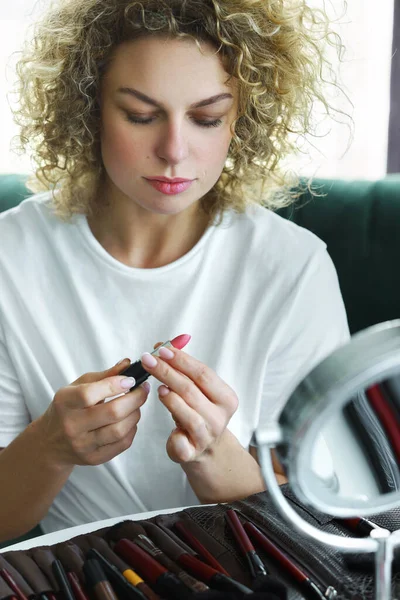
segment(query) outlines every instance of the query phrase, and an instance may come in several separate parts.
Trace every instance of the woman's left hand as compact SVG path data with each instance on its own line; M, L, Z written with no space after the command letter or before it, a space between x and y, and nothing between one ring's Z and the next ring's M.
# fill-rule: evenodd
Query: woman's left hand
M164 356L158 357L150 356L158 361L155 366L150 366L143 360L143 356L149 358L148 352L142 356L142 363L145 369L165 385L161 385L158 390L160 400L170 412L176 424L176 428L171 433L168 439L166 449L171 460L178 463L185 463L197 460L218 441L238 406L238 399L232 388L221 379L212 369L186 353L175 348L168 350L173 354L173 358L168 358L163 347L160 351ZM153 347L159 347L160 342Z

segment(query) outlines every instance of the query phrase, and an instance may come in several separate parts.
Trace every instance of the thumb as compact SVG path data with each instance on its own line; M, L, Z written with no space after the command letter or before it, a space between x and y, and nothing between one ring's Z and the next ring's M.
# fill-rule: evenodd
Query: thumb
M70 385L80 384L85 383L91 383L99 381L108 377L118 375L125 369L129 366L131 362L129 358L124 358L115 365L110 368L103 371L97 372L92 372L86 373L81 376Z

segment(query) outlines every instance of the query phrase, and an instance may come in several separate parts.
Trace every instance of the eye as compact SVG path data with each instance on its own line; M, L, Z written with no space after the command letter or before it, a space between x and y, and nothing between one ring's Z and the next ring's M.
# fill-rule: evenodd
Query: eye
M210 121L199 120L193 119L195 123L201 127L207 128L210 127L217 127L222 124L222 119L218 119ZM140 124L144 125L149 124L154 121L154 118L143 119L139 119L131 114L126 112L126 119L130 122L136 124Z

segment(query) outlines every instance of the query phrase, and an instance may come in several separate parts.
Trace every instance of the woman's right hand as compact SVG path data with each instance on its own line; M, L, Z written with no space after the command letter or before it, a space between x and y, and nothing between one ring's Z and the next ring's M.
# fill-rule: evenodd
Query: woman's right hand
M130 365L129 358L124 360L106 371L85 374L69 385L58 390L52 402L46 411L40 418L42 430L51 459L57 466L98 465L107 462L130 447L135 436L140 415L140 408L147 399L148 392L141 386L123 396L104 402L104 400L122 393L134 385L132 380L126 381L126 377L117 375Z

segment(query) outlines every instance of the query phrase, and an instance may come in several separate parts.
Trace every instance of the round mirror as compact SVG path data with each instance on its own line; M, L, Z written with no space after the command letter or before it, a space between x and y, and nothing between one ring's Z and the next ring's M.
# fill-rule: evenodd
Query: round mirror
M279 418L280 440L276 447L278 456L285 467L289 481L296 495L304 502L323 512L339 517L356 515L363 516L391 508L400 504L400 319L370 328L354 336L349 343L337 350L314 369L298 386L289 399Z

